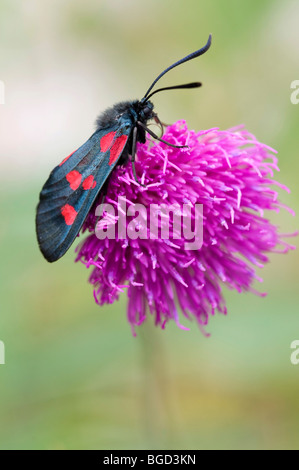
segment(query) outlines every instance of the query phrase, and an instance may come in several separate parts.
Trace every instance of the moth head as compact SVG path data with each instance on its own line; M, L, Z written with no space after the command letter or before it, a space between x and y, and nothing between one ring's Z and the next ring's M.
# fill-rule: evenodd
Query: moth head
M139 108L139 119L143 122L145 122L151 119L154 115L153 110L154 106L152 102L148 101L144 101L146 102L139 102L140 107Z

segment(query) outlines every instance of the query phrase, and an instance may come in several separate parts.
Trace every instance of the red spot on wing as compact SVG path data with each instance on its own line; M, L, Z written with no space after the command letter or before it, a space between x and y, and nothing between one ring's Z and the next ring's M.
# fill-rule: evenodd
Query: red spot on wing
M71 153L71 154L64 158L64 160L58 165L61 166L76 152L76 150Z
M82 184L84 190L94 189L96 185L96 181L94 179L93 175L89 175L83 182L83 186Z
M69 183L72 190L76 190L80 185L81 184L82 176L77 170L73 170L66 175L66 178Z
M74 208L74 207L68 204L65 204L61 209L61 213L64 218L66 225L71 225L73 224L75 220L77 215L77 211Z
M124 147L128 137L126 135L122 135L118 137L117 137L111 149L110 150L110 154L109 165L111 165L116 161L123 150Z
M100 143L101 150L102 152L106 152L110 147L115 136L116 132L114 131L112 131L105 135L101 138Z

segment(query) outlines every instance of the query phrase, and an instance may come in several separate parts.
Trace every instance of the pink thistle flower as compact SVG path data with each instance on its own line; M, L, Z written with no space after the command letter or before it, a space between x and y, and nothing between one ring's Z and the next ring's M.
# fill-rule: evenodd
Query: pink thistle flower
M290 192L286 187L272 179L274 170L279 171L275 151L266 145L258 142L255 137L241 127L222 131L215 129L197 132L188 129L184 121L179 121L166 129L163 139L177 145L189 145L186 149L177 149L160 142L139 144L137 150L136 172L144 187L137 184L133 177L131 164L117 167L110 178L105 202L113 205L119 214L106 217L106 224L117 228L123 208L119 201L125 201L128 205L141 204L147 208L154 203L186 205L193 207L197 204L203 204L203 244L198 250L186 249L186 239L178 237L172 220L169 239L123 238L116 235L115 239L97 239L95 228L98 218L92 209L84 223L83 230L92 233L79 244L77 260L93 268L89 281L94 287L94 297L98 304L113 303L126 288L128 293L127 317L134 334L136 326L144 322L149 312L155 319L155 324L164 328L168 320L174 320L181 328L186 329L184 319L196 319L202 330L216 310L226 315L227 311L222 293L222 285L240 292L249 291L257 293L252 286L254 280L261 280L256 273L256 267L261 267L269 261L268 254L272 252L286 252L294 247L282 239L274 225L264 215L265 210L278 212L283 207L294 215L293 211L279 202L275 186ZM128 229L132 218L128 218L126 224ZM101 203L100 196L96 205ZM150 229L146 226L147 236ZM164 225L161 219L160 228Z

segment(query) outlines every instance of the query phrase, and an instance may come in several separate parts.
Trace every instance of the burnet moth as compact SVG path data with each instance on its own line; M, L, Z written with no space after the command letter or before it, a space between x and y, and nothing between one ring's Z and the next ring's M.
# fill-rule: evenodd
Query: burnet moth
M174 147L179 147L164 141L147 127L148 120L154 119L161 126L163 132L163 126L154 110L154 106L149 99L156 93L167 90L195 88L200 87L202 83L196 82L175 86L160 88L152 92L151 91L160 78L176 66L200 56L206 52L211 46L211 34L205 46L176 62L163 71L154 81L141 100L127 101L116 104L102 113L96 121L96 131L82 146L68 156L52 171L41 192L36 217L36 229L39 246L42 253L48 262L54 262L63 256L73 243L81 228L96 198L99 194L104 184L116 165L126 163L131 156L133 174L138 183L134 164L137 142L145 143L146 132L154 138Z

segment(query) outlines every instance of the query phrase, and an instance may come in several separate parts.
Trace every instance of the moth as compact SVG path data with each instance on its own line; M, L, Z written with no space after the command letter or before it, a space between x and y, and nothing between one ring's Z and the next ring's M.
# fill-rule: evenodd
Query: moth
M63 256L73 243L81 228L93 204L116 165L127 163L130 159L132 163L132 169L135 180L141 184L137 179L135 167L135 159L137 142L146 143L146 132L155 139L174 147L178 147L157 136L147 125L150 120L155 120L161 127L163 132L163 125L154 110L154 106L150 99L154 94L166 90L196 88L201 86L201 82L195 82L152 90L155 85L167 72L181 64L202 55L210 48L212 39L210 35L206 44L200 49L190 54L166 68L153 82L142 99L138 100L120 102L102 113L96 121L96 130L84 144L64 159L59 165L54 168L40 193L40 197L36 215L36 228L38 243L43 256L50 262L54 262Z

